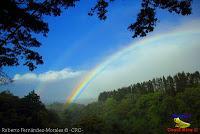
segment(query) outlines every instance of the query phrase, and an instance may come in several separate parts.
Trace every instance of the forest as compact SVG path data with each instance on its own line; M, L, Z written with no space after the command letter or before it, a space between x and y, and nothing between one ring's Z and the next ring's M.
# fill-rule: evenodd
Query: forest
M163 134L167 133L167 128L174 128L175 126L172 115L175 114L188 114L192 116L186 121L190 123L192 128L198 128L200 124L200 73L197 71L193 73L186 73L182 72L175 75L159 78L155 78L151 80L131 85L127 87L119 88L118 90L108 91L100 93L97 103L96 101L87 105L76 104L72 104L66 109L64 108L64 104L56 102L45 106L41 101L39 96L33 91L21 98L12 94L10 91L4 91L0 93L0 127L5 128L74 128L72 127L81 128L85 134L110 134L114 133L127 134L154 134L158 133Z

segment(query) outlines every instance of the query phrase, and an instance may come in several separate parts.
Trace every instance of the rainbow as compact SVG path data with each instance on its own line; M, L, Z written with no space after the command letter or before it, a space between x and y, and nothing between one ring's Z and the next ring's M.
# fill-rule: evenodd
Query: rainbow
M122 48L118 51L112 55L106 58L103 62L99 64L93 69L88 73L85 76L75 87L70 94L67 99L65 105L66 108L80 96L83 91L87 89L87 88L94 80L99 74L103 72L106 68L123 55L129 52L131 52L136 48L139 46L143 45L147 45L153 42L159 42L159 41L174 37L188 36L189 35L200 34L200 30L198 28L196 29L182 30L178 30L167 33L161 34L156 35L139 40L134 43L123 48Z

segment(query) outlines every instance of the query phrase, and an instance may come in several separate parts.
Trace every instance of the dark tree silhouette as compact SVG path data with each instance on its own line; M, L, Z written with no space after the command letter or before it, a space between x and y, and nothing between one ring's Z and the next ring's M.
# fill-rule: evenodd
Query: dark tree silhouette
M142 0L141 7L141 9L138 15L135 23L131 24L128 28L129 30L133 32L133 38L138 37L143 37L147 35L147 33L152 32L154 29L158 20L156 16L156 9L159 8L167 10L171 13L175 13L183 15L187 15L191 14L191 4L192 0ZM108 11L107 9L110 3L117 0L98 0L97 4L93 7L89 13L89 15L94 15L92 14L96 13L100 20L104 20L107 18L106 14Z
M48 23L43 20L44 16L60 16L62 10L66 9L70 7L74 7L76 2L80 0L42 0L38 1L30 0L2 0L0 6L0 68L7 66L14 66L19 65L22 60L23 64L28 67L31 71L35 69L37 65L43 63L42 56L40 56L38 52L35 52L32 48L36 47L40 47L41 43L32 35L35 34L42 34L46 37L49 30ZM156 14L156 8L159 8L167 10L170 12L172 12L183 15L187 15L191 14L191 0L142 0L140 13L139 13L135 23L132 24L127 28L131 31L133 31L133 38L138 36L142 37L153 31L157 21ZM96 13L100 20L105 20L106 18L107 8L111 2L115 0L97 0L96 4L89 13L90 16Z
M0 6L0 68L6 66L12 66L19 65L19 60L22 59L24 60L24 65L28 66L31 71L35 69L37 65L43 63L42 57L36 52L30 49L34 47L38 47L42 44L33 36L33 33L45 35L46 37L49 30L48 23L43 20L43 16L59 16L63 8L73 7L77 0L43 0L39 1L27 0L2 0Z
M47 110L44 105L40 100L40 98L34 91L30 92L26 97L20 98L18 96L14 96L13 94L8 91L2 91L4 92L0 92L0 128L22 128L20 127L27 128L42 128L51 127L55 128L60 127L58 115L55 112Z

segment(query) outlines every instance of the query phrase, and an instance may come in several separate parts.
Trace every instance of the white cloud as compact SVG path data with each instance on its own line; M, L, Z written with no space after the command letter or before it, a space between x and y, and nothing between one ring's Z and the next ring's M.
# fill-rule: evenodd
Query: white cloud
M13 83L1 87L0 90L3 90L8 89L16 95L21 96L27 95L30 91L35 90L40 96L43 102L47 102L60 101L64 102L69 94L71 93L71 91L84 75L87 72L83 71L75 71L68 68L64 68L64 69L56 71L53 71L53 70L38 74L34 73L18 74L17 74L13 77L14 81Z
M21 74L16 74L13 79L16 81L17 80L36 80L45 82L59 80L70 78L73 78L78 76L84 72L82 71L73 71L70 69L66 68L58 71L50 71L39 74L31 73L24 74L20 75Z
M23 75L17 74L15 75L13 79L13 80L17 80L30 79L28 80L33 79L37 79L37 75L33 73L28 73Z

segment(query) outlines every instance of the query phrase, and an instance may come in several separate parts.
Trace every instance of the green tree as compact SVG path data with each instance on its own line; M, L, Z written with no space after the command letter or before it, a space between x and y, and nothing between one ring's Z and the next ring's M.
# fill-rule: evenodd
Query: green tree
M175 87L174 79L170 76L168 76L167 79L167 86L166 93L173 96L173 94L174 96L176 92L175 89L174 85Z
M200 103L200 86L196 87L194 87L190 88L192 87L185 89L185 91L183 92L178 94L177 97L177 101L178 99L180 103L178 104L179 108L180 111L181 109L183 113L190 113L192 115L190 120L193 122L191 122L192 126L190 127L199 127L200 125L200 107L199 109Z
M40 100L38 95L34 93L34 91L31 92L26 96L22 98L15 96L8 91L4 91L0 93L0 128L22 128L20 127L27 128L41 128L50 127L54 128L60 127L61 121L60 123L60 119L57 114L53 111L51 111L47 110Z
M101 118L100 118L96 116L87 116L82 118L81 118L79 122L73 126L77 127L77 126L82 128L84 131L84 133L91 134L104 134L105 130L104 131L105 125Z
M15 96L8 91L4 91L0 93L0 128L12 127L14 128L19 127L21 122L21 118L20 118L18 110L20 103L20 99L16 96Z

